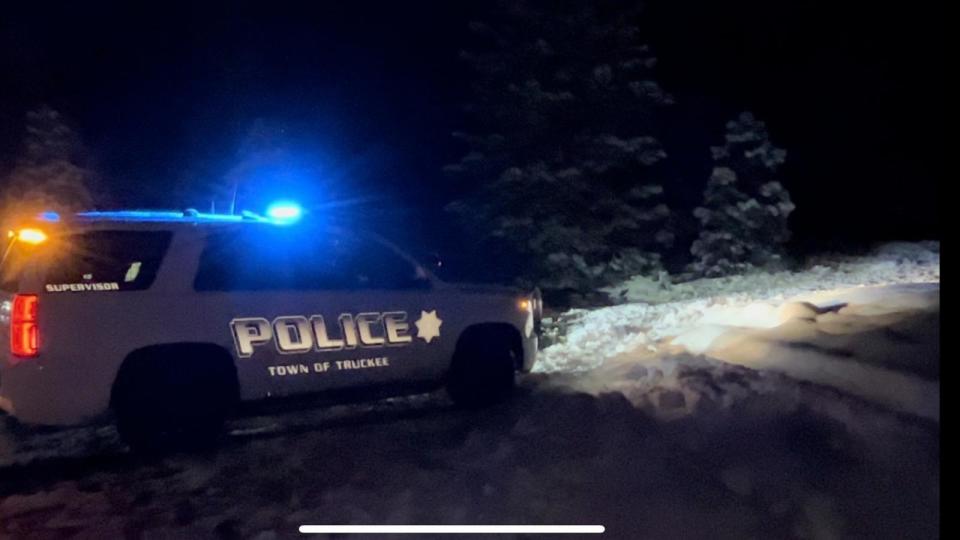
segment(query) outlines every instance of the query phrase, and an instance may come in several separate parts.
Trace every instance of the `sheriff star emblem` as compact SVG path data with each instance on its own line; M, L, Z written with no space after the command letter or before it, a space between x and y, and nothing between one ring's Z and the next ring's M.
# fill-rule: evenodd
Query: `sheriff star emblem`
M440 334L440 327L443 321L437 317L436 309L431 311L422 311L419 319L415 323L417 330L417 337L429 343L435 338L439 338Z

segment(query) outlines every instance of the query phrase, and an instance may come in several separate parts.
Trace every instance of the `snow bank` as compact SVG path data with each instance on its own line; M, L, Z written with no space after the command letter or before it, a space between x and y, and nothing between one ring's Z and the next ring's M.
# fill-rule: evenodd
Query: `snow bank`
M729 326L767 328L777 326L791 317L782 306L789 300L820 291L903 283L938 283L940 279L939 242L888 244L863 257L837 256L816 258L810 267L803 271L763 272L719 278L706 278L678 284L637 276L618 286L603 290L612 296L629 302L622 305L593 310L572 310L554 320L544 320L548 340L558 342L542 351L537 369L541 371L577 371L595 368L610 358L642 347L655 351L666 339L678 337L693 330L701 332L701 344L687 343L694 352L703 352L712 332L717 337Z
M766 272L759 270L753 273L715 278L704 278L681 283L671 283L661 276L656 279L644 276L636 276L618 285L601 289L615 301L634 303L639 302L656 304L703 298L744 294L759 298L779 294L797 294L805 291L851 287L861 285L877 285L910 282L940 282L940 265L939 242L902 243L898 242L881 245L868 256L829 255L812 258L806 269L799 271Z
M594 310L574 310L553 321L556 343L542 350L536 371L570 375L567 385L593 394L613 390L624 394L636 405L661 419L693 414L703 406L723 408L752 395L785 395L796 391L797 380L834 388L852 396L933 421L939 421L939 256L937 244L897 244L882 247L869 256L822 259L805 272L780 272L702 280L659 288L659 303L632 303ZM650 294L651 288L633 288L631 294Z

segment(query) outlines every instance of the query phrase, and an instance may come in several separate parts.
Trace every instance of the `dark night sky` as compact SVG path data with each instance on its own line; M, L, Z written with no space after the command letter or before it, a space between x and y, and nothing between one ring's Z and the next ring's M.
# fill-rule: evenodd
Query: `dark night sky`
M459 157L460 149L448 134L462 125L458 104L466 89L466 70L456 57L464 43L466 22L490 9L488 2L355 2L302 4L268 3L242 8L227 4L135 11L130 7L53 4L8 10L0 21L0 158L8 162L17 153L25 110L45 101L67 115L78 129L112 190L125 202L168 207L190 202L172 199L189 183L223 175L237 158L238 145L258 117L287 128L292 146L304 154L338 197L380 193L379 208L392 207L410 222L422 222L453 191L439 167ZM665 144L700 150L674 156L676 180L668 186L677 198L697 199L708 172L708 145L719 143L724 121L742 109L751 109L768 122L774 141L789 150L785 181L799 207L792 220L799 245L828 238L850 241L940 236L937 198L941 141L943 49L942 14L921 3L899 3L896 10L881 5L800 0L715 2L707 0L649 2L644 30L659 59L659 79L679 100Z

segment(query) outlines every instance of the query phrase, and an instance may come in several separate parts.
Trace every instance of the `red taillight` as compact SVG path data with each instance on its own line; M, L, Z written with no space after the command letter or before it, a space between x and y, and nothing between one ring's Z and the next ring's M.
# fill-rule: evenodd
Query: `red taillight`
M17 294L14 298L11 316L10 336L11 340L11 353L17 357L36 357L39 351L38 302L38 296L31 294Z

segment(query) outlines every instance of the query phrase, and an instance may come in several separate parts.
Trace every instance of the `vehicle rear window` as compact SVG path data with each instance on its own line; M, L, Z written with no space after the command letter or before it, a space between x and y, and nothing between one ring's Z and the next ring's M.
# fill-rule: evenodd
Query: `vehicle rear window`
M131 231L101 230L57 237L55 242L43 256L49 258L45 265L45 286L48 292L74 292L115 290L124 291L143 290L149 288L154 281L161 262L169 246L172 235L171 231Z
M424 288L430 285L414 266L388 247L377 242L341 234L334 235L285 227L281 228L218 234L210 237L206 248L201 256L199 268L194 284L197 291L317 290L402 289Z

